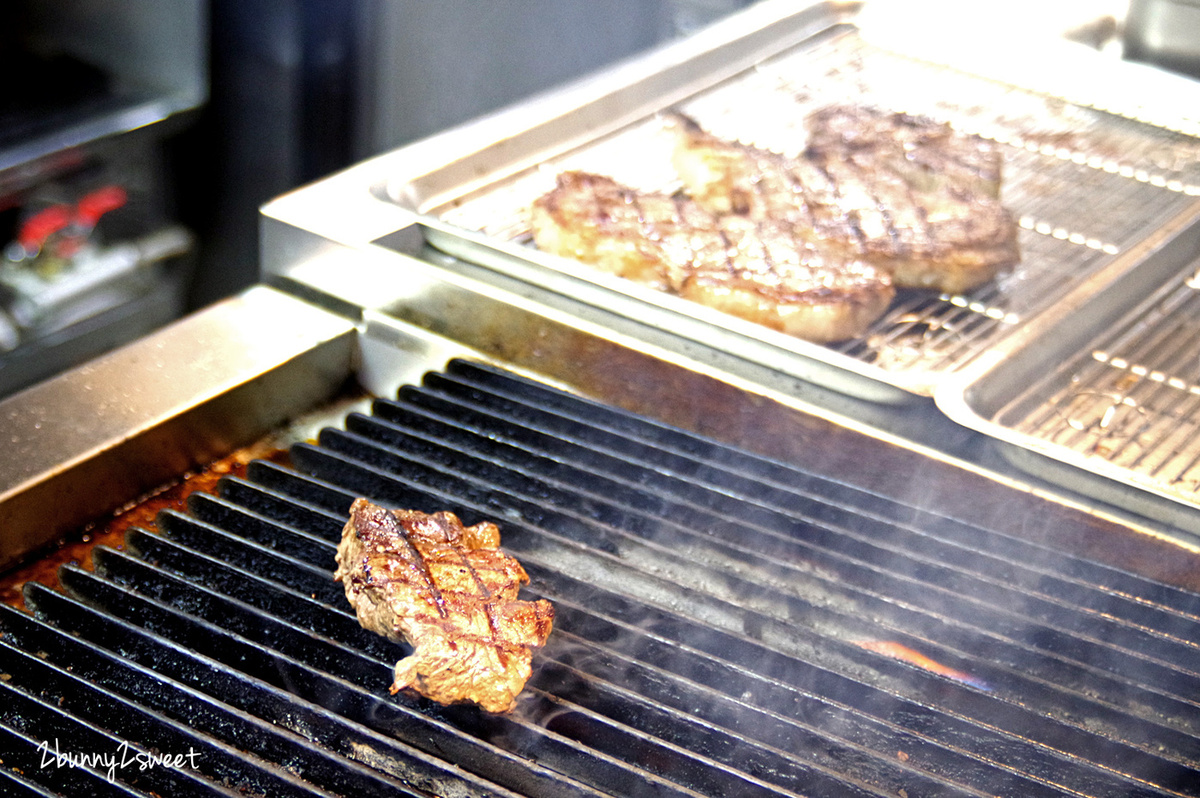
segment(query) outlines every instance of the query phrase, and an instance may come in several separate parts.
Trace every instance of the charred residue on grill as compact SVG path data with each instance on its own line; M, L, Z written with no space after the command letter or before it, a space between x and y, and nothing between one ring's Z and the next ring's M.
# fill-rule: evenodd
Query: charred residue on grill
M287 448L278 448L273 441L267 440L238 450L194 473L185 474L176 482L169 484L117 511L109 518L101 519L67 536L51 550L34 552L26 565L16 567L5 573L0 581L0 602L20 609L25 609L23 586L30 581L58 588L58 569L67 564L90 568L92 552L97 547L123 548L126 532L133 528L155 530L157 515L164 510L183 510L194 492L215 493L220 480L228 476L244 476L248 463L257 459L288 463Z

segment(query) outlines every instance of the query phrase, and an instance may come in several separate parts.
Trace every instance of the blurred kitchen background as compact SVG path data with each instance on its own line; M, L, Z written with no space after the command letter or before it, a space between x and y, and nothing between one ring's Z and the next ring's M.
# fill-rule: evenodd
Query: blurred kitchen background
M129 0L116 4L96 0L5 0L0 15L0 247L0 397L255 283L258 275L257 206L271 198L358 161L482 114L660 43L692 32L757 0ZM1160 10L1130 12L1128 1L1026 3L1040 23L1099 49L1122 48L1124 23L1140 14L1169 32L1182 29ZM973 4L952 3L943 13L960 15ZM1172 45L1155 33L1145 50ZM1182 1L1174 5L1200 15L1198 7Z

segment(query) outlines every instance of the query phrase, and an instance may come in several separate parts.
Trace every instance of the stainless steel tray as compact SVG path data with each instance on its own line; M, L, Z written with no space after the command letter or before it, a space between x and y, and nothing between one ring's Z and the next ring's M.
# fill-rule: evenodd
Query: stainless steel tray
M405 165L376 190L396 204L417 214L426 240L439 249L515 280L638 320L696 345L714 347L786 374L873 401L899 402L930 395L950 375L1086 285L1097 290L1139 264L1127 256L1157 231L1161 221L1195 208L1200 191L1200 142L1185 133L938 64L874 43L859 23L860 4L820 3L797 9L793 3L765 2L692 39L621 66L561 94L510 109L501 117L394 154L387 163ZM815 108L846 99L898 110L927 114L1005 145L1004 203L1018 216L1023 260L1015 269L966 297L906 291L862 338L832 346L813 345L598 272L573 261L538 252L529 244L527 208L564 168L592 169L646 189L671 189L676 186L658 113L678 107L716 133L785 152L803 147L802 119Z
M1194 533L1200 527L1200 396L1200 217L1193 213L1179 216L1144 245L1140 265L1084 302L1067 305L993 349L939 387L935 403L951 419L991 437L1011 463L1036 476Z

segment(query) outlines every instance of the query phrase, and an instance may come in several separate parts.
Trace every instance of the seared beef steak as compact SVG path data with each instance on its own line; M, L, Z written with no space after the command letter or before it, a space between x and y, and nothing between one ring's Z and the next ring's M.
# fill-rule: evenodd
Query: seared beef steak
M812 115L806 149L796 158L715 137L681 114L671 117L677 140L672 160L685 190L678 194L634 190L607 177L573 170L559 174L556 187L532 203L531 226L535 243L542 250L572 258L620 276L820 344L858 337L888 309L896 287L930 289L957 294L973 289L1019 261L1017 222L999 200L1002 158L995 144L924 118L835 105Z
M829 342L857 336L886 309L894 294L889 272L854 257L820 251L784 223L713 213L689 198L633 190L603 176L578 172L560 174L554 189L534 202L531 219L535 242L544 251L571 257L632 280L700 302L705 305L812 341Z
M862 258L892 271L897 288L927 288L959 294L982 284L1019 260L1016 219L998 202L1002 158L997 148L982 138L959 134L947 126L922 118L855 107L831 107L811 116L807 149L795 159L713 136L684 116L673 118L678 140L673 160L687 193L712 211L786 223L822 250Z
M518 600L518 590L529 578L519 563L499 550L500 530L490 521L466 527L449 511L430 514L409 510L390 510L360 498L353 503L337 553L335 579L342 582L362 627L396 640L407 640L415 647L412 654L396 663L392 693L408 687L442 704L471 701L492 712L510 712L531 673L532 648L543 646L552 628L554 610L550 602Z

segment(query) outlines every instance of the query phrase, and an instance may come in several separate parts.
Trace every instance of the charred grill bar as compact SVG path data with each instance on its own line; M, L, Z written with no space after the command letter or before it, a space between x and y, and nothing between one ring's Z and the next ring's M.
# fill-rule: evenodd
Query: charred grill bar
M116 768L115 781L143 790L234 789L267 794L352 793L591 795L962 794L1200 795L1195 659L1200 627L1200 599L1194 594L879 495L474 363L458 361L411 387L292 449L295 470L261 461L221 485L219 496L194 493L187 513L164 512L155 534L135 530L122 550L99 551L94 573L70 567L61 575L66 594L32 586L25 597L34 614L3 612L5 778L21 783L106 780L104 768L40 768L42 741L55 741L61 751L195 752L196 770ZM360 494L394 506L454 510L467 522L497 518L508 549L531 573L530 595L553 600L559 619L515 713L506 717L386 693L399 647L361 629L329 573L349 503Z

